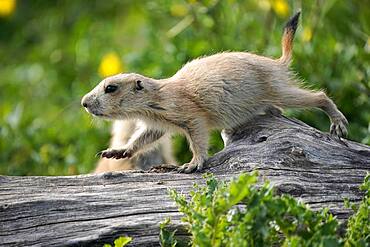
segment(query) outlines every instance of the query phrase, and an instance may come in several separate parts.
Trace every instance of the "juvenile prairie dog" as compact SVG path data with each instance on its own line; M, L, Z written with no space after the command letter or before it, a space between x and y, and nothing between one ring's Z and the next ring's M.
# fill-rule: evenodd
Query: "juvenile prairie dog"
M101 158L98 163L94 173L128 170L133 170L137 169L144 170L148 170L152 167L156 165L165 164L176 164L172 154L172 149L171 142L170 138L161 138L158 147L148 152L143 153L139 154L134 157L130 159L111 159ZM137 129L141 128L142 122L135 120L116 120L113 124L111 134L112 135L109 149L117 149L121 148L126 145L129 141L132 135Z
M179 167L179 171L188 173L197 170L202 170L204 162L207 158L208 130L213 129L223 129L224 133L235 129L251 120L257 113L276 107L317 107L326 112L331 121L330 133L341 137L347 134L346 126L348 123L344 115L339 111L334 103L321 91L312 91L299 88L299 82L288 68L291 60L293 41L300 13L298 13L289 20L284 29L282 40L282 56L278 59L269 58L245 52L225 52L196 59L186 64L173 77L157 80L137 74L119 74L105 79L83 98L81 102L88 112L96 116L111 119L139 119L146 125L141 129L137 130L127 144L120 149L109 149L101 152L102 157L119 159L131 157L150 148L157 143L160 138L171 132L182 132L188 139L193 156L190 162Z

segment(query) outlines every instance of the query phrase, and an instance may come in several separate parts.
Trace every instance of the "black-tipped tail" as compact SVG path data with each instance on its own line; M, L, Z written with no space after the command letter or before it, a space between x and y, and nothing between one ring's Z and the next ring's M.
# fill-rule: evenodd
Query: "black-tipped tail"
M279 59L280 62L284 64L289 65L291 59L293 44L294 35L298 26L299 18L301 11L299 11L292 17L291 17L284 27L284 31L282 39L282 55Z
M295 34L299 21L299 16L300 18L301 11L298 11L294 16L290 18L288 22L286 24L284 28L284 31L289 30L294 34Z

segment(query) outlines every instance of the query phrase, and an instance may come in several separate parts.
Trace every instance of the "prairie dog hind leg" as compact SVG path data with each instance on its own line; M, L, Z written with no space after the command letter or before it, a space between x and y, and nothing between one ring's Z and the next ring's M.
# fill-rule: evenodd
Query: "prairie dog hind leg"
M340 112L332 100L322 91L312 91L296 87L289 85L283 90L279 90L278 97L279 97L279 101L278 105L282 107L314 107L318 108L322 110L329 116L331 123L330 129L330 133L338 136L342 137L347 135L347 128L348 122L344 115Z

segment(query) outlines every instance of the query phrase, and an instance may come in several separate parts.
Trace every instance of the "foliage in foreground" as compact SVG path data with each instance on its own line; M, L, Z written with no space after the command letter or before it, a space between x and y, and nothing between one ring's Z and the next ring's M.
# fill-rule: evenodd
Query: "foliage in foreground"
M120 237L114 240L114 247L123 247L130 243L132 240L132 238L131 237L123 236ZM112 245L108 244L104 244L104 246L102 247L112 247Z
M337 234L338 221L325 209L315 213L305 205L288 195L276 195L271 185L267 182L260 188L256 187L257 177L257 172L249 174L243 174L229 183L216 180L212 175L207 175L206 186L202 187L195 185L195 190L190 193L191 199L187 200L185 195L180 194L174 190L170 190L170 195L179 207L180 212L186 214L182 220L188 223L188 231L191 236L192 246L305 246L369 246L370 234L369 228L370 188L369 174L360 188L367 191L363 201L354 215L350 218L345 239ZM178 246L173 234L165 229L170 221L165 221L161 226L161 246Z
M348 246L369 246L370 240L370 174L368 174L365 179L364 183L360 187L361 190L365 191L365 195L363 200L361 204L360 204L358 208L353 204L352 207L356 213L348 220L348 227L346 235L347 242Z

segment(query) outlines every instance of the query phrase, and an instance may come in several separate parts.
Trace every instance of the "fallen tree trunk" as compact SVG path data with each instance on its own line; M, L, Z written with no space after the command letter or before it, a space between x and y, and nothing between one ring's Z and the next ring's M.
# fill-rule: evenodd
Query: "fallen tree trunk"
M132 246L159 246L159 222L170 216L175 226L180 226L180 216L175 205L168 196L167 189L171 188L186 192L190 191L193 183L202 180L202 174L152 173L137 171L63 177L18 177L0 176L0 246L36 245L41 246L100 246L104 243L109 243L118 236L127 235L133 237ZM277 188L280 193L288 193L302 200L315 209L329 207L332 213L342 220L348 219L351 210L345 208L343 201L346 197L353 202L359 202L363 196L358 189L370 167L370 150L368 146L345 140L339 140L317 130L299 121L281 116L260 116L250 124L229 135L230 144L223 150L208 160L205 171L214 173L220 179L228 179L244 171L259 170L261 177L269 179ZM186 233L179 231L179 235Z

